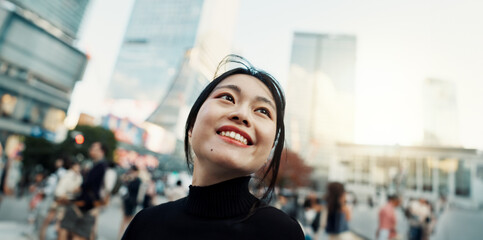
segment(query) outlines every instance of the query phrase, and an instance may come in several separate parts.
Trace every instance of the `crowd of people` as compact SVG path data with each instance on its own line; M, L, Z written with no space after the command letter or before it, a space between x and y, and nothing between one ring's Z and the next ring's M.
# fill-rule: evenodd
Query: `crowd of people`
M90 158L82 162L74 160L68 156L59 156L54 162L54 170L49 173L44 170L34 173L31 182L27 187L28 207L28 215L27 219L28 225L22 234L35 239L52 239L52 235L48 238L47 229L54 227L57 239L97 239L97 220L101 211L108 206L114 194L118 193L121 200L121 209L123 216L119 230L119 238L135 214L141 209L153 206L158 203L156 196L163 193L171 201L185 196L187 191L181 185L180 179L175 187L166 187L165 181L153 178L149 171L142 171L133 165L127 171L113 162L106 159L107 147L102 142L95 142L90 145L88 152ZM15 159L8 161L0 161L1 185L0 204L1 197L18 195L14 192L20 192L18 169L14 167ZM4 160L0 144L0 157Z
M305 235L305 239L309 240L316 239L352 239L356 238L354 234L349 231L352 212L352 208L358 204L356 197L346 192L343 184L338 182L330 182L326 187L324 195L313 192L308 192L302 200L298 194L284 189L279 191L277 200L274 205L293 218L298 220L303 227ZM437 202L433 203L426 199L422 198L409 198L404 201L402 197L394 193L386 195L387 199L380 201L378 207L371 197L367 199L367 207L372 208L377 207L377 229L374 236L369 237L372 239L383 240L400 240L404 239L413 240L428 240L435 231L438 217L447 207L447 202L444 197L440 197ZM398 232L397 225L398 221L403 221L407 222L408 227L407 231L402 232ZM398 219L397 215L406 217L403 219ZM396 214L399 210L403 214Z

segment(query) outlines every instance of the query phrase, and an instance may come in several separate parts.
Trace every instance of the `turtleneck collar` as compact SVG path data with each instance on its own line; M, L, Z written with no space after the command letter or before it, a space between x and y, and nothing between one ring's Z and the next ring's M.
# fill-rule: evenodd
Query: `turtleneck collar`
M186 206L187 213L197 216L212 218L227 218L246 215L258 200L258 199L249 192L248 185L250 178L251 177L247 176L233 179L218 183L213 185L200 187L201 186L189 186L189 193Z

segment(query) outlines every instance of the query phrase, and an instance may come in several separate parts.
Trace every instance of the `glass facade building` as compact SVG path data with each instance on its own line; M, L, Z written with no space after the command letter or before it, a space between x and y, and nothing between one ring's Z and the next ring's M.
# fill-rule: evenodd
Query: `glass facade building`
M459 138L457 97L455 84L450 82L436 79L426 79L423 86L424 126L424 138L423 142L425 145L436 146L451 146L456 147L460 146Z
M35 14L57 28L63 33L73 39L75 39L79 30L84 14L90 0L8 0L11 2L22 8Z
M33 17L22 8L29 6L26 0L21 7L7 2L0 2L0 135L0 140L3 144L11 134L17 134L30 136L43 137L49 140L55 140L56 136L55 132L62 126L70 101L70 97L75 83L81 79L87 63L87 56L63 38L53 34L51 28L45 28L45 24L38 24L47 20ZM39 7L42 1L33 3ZM79 23L82 18L78 18Z
M289 147L300 154L312 166L323 165L327 166L333 157L335 142L353 142L354 128L354 95L356 52L356 37L349 35L339 35L304 33L295 33L293 38L289 79L287 85L287 136Z
M397 193L406 199L411 198L425 198L434 202L441 196L446 197L451 203L462 207L475 208L483 205L483 195L480 190L483 186L483 176L477 169L483 170L483 155L477 150L471 149L444 147L404 146L391 146L369 145L348 144L338 143L337 148L338 161L341 165L336 173L341 181L346 183L348 191L354 192L359 198L364 199L368 197L384 196L388 193Z
M162 0L137 0L134 5L133 10L118 57L109 88L107 96L113 99L130 99L154 101L161 101L182 63L185 52L194 46L204 0Z

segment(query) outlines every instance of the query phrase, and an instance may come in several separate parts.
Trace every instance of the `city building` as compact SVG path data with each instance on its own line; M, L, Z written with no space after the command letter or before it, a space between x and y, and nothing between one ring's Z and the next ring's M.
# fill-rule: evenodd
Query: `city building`
M424 134L423 143L424 145L433 146L457 147L461 146L459 140L458 113L456 87L453 83L436 79L427 79L424 81L423 92L423 103L424 109L423 113L424 123Z
M451 204L462 207L469 208L483 207L483 157L483 153L475 149L470 149L446 147L364 145L340 143L337 146L337 166L330 169L338 176L338 180L346 183L347 190L354 193L362 202L370 197L384 201L387 193L399 193L404 199L413 198L424 198L434 202L442 196L448 199Z
M17 140L8 141L9 138L19 138L19 136L29 136L42 137L52 141L58 140L56 133L63 125L64 119L70 103L71 94L75 83L81 79L87 63L87 56L73 45L84 12L89 0L60 0L58 1L0 1L0 141L3 145L7 142L20 142ZM52 7L53 2L61 4ZM69 11L76 14L69 15Z
M315 168L314 176L322 187L331 173L329 166L336 163L336 142L354 142L354 123L355 105L354 100L356 53L356 37L351 35L337 35L310 33L296 32L293 39L291 56L289 77L286 90L287 98L286 130L288 147L301 155L307 163Z

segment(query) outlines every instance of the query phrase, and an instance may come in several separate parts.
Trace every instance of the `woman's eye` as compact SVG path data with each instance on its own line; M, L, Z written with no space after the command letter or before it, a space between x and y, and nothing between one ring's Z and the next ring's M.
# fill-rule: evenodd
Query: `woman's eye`
M234 99L231 95L227 94L223 94L225 95L221 95L219 98L229 101L234 103Z
M270 113L267 109L263 108L259 108L261 109L257 109L256 111L268 116L270 119L271 117Z

